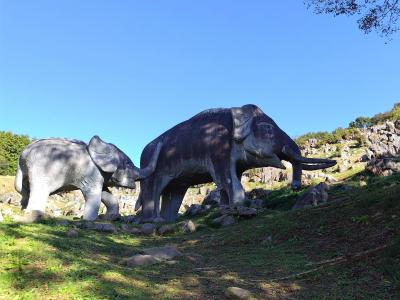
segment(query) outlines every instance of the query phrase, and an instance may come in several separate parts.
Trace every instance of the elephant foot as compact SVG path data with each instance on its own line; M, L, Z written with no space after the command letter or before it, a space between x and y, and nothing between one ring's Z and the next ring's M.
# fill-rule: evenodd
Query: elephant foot
M107 214L107 213L103 215L99 215L99 217L98 218L102 220L111 221L116 221L121 219L121 215L118 213L113 213Z
M31 210L33 211L25 211L24 215L15 217L14 220L15 221L19 223L31 223L38 222L44 219L45 217L45 213L41 211L35 210Z

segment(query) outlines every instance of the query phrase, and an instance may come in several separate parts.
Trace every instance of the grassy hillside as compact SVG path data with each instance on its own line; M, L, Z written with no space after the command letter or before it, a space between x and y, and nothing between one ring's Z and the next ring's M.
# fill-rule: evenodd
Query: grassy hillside
M330 193L331 201L329 205L310 209L295 211L288 210L297 194L285 189L274 192L267 201L269 209L256 218L242 221L229 227L217 228L208 225L213 212L196 220L203 227L193 234L185 235L179 231L171 235L149 237L125 234L108 234L79 229L79 237L69 238L66 234L71 227L56 225L51 220L41 224L30 224L0 223L0 299L224 299L224 289L229 286L237 286L251 290L260 299L278 299L285 298L308 299L394 299L400 296L400 213L400 174L384 178L369 178L360 173L346 179L346 190L341 183L332 187ZM120 260L140 252L144 247L174 244L185 254L174 264L160 264L146 267L128 268ZM365 181L367 185L360 187L360 180Z

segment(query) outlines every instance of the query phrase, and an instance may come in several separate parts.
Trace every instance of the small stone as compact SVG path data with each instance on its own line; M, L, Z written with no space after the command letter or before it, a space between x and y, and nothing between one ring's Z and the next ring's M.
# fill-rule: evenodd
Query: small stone
M253 208L258 209L263 208L265 202L263 201L265 200L259 199L255 199L250 201L250 207Z
M238 208L237 206L238 215L242 217L253 217L257 215L257 209L249 207L239 206Z
M77 235L79 235L77 230L71 229L67 232L67 237L71 238L75 238L79 236Z
M362 180L359 182L359 186L362 187L366 186L367 184L367 182Z
M93 223L93 228L91 229L101 232L112 233L116 233L117 231L116 227L112 224L108 223Z
M244 300L254 299L250 291L237 287L230 287L225 290L225 294L229 299L233 299Z
M161 261L157 259L151 255L144 255L138 254L124 260L123 263L125 264L129 267L142 266L146 266L155 264Z
M156 230L156 226L154 224L150 223L145 223L143 224L142 224L141 228L141 232L146 235L150 235L154 234Z
M222 216L215 219L212 222L214 225L227 226L231 225L235 223L235 218L229 215L222 215Z
M178 251L175 247L169 246L165 246L167 247L157 247L145 249L143 250L144 254L150 255L159 260L169 260L182 255L182 253Z
M196 225L193 221L189 220L187 221L185 221L182 228L184 233L186 234L195 232L196 230Z
M158 232L160 235L169 234L167 233L172 233L175 229L175 225L173 224L164 224L166 225L162 225L158 230Z
M238 211L233 207L226 205L224 205L219 208L219 213L222 215L237 215L238 213Z

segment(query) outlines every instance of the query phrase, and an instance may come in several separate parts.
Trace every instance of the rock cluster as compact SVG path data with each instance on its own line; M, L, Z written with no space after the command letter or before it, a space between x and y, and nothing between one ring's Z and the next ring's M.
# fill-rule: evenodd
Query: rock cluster
M368 161L366 168L368 172L374 175L383 175L385 176L390 175L394 172L400 172L400 120L394 121L396 122L386 121L385 123L376 125L366 129L365 134L367 142L367 147L366 154Z
M367 147L368 147L366 152L368 159L380 158L385 157L392 157L400 155L400 120L394 121L396 122L386 121L385 123L376 125L370 127L365 130L365 135L367 142Z

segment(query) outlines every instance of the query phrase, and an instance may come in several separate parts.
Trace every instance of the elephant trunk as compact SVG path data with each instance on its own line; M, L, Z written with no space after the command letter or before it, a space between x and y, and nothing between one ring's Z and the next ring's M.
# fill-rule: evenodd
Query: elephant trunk
M335 160L326 159L312 158L307 158L302 156L294 151L290 148L284 146L282 150L282 152L288 156L292 161L295 164L300 164L302 169L305 170L315 170L328 168L333 166L337 164Z
M294 190L298 190L301 186L301 178L303 170L315 170L328 168L333 166L337 163L335 160L315 158L307 158L302 156L300 150L297 145L293 140L289 139L286 144L286 145L282 147L282 152L284 157L292 163L293 173L291 187Z
M138 168L135 166L133 166L135 177L136 180L140 180L144 179L148 177L154 172L156 168L159 155L162 147L162 143L160 141L157 145L155 150L148 165L146 167L142 168Z

